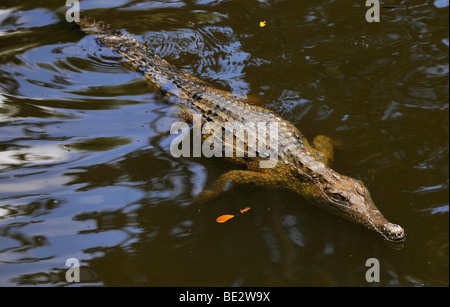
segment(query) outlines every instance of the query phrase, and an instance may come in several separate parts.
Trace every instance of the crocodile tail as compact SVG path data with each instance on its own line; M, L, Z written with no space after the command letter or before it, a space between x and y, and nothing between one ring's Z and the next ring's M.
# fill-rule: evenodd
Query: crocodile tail
M157 88L166 95L171 95L171 101L178 100L175 98L189 99L180 88L186 87L186 83L194 83L198 85L203 84L203 81L197 79L179 70L146 48L145 44L139 41L124 30L118 30L108 25L101 21L97 21L93 18L82 17L77 23L81 30L87 34L94 34L96 40L100 45L108 47L114 52L122 56L127 66L135 71L142 73L152 86Z
M113 34L117 35L117 34L121 33L121 31L114 28L110 25L106 24L102 21L97 21L93 18L92 17L88 18L86 16L82 17L81 17L79 21L75 22L81 29L83 31L88 34Z

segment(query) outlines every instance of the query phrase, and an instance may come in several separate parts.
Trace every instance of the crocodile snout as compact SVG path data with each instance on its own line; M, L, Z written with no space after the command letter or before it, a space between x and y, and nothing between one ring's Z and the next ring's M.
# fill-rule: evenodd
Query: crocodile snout
M400 226L396 224L390 223L388 222L383 226L381 230L385 237L389 240L393 241L397 241L404 240L405 236L405 232L403 228Z

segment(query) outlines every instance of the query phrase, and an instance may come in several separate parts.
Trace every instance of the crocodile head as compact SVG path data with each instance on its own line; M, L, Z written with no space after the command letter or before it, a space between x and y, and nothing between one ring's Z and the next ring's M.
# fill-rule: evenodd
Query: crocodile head
M363 183L363 182L352 178L340 175L332 171L332 176L328 176L329 180L325 180L316 186L316 196L324 208L329 210L338 215L353 221L364 225L370 229L377 231L385 238L390 241L402 241L405 237L405 231L401 226L389 222L381 213L374 204L371 198L368 190Z

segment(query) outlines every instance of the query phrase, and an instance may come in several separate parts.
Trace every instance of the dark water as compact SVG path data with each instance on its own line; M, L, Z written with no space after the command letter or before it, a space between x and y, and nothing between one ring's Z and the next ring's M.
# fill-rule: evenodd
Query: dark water
M401 249L392 246L375 233L311 206L291 192L243 187L203 207L192 202L203 188L208 188L220 174L235 167L220 159L194 158L173 158L168 149L173 136L168 135L175 111L143 83L140 75L123 67L109 50L98 47L92 36L84 36L56 14L66 1L12 1L3 0L0 5L0 285L69 285L65 278L67 258L78 258L81 266L81 285L216 286L448 286L449 278L449 86L449 61L448 0L382 2L380 23L367 23L365 1L222 1L218 0L176 1L80 1L80 7L89 15L126 29L168 60L214 86L244 97L257 96L259 103L295 124L310 140L317 134L325 134L340 142L333 169L364 181L383 215L406 228L407 240ZM367 258L378 258L380 265L380 283L368 283L365 278ZM247 205L253 209L221 225L214 220L222 214L234 214Z

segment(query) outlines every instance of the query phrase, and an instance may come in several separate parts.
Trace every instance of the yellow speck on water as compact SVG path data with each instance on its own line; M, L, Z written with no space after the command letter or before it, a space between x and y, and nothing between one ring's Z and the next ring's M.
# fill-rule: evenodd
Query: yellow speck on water
M261 21L260 23L260 27L265 27L266 25L266 21Z

